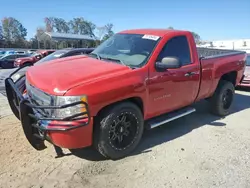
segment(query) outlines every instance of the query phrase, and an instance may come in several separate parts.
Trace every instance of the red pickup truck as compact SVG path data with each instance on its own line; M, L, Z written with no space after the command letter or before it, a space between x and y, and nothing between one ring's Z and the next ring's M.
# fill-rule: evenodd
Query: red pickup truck
M38 50L38 51L31 55L30 57L18 58L14 61L14 67L20 67L24 65L26 66L27 65L32 65L41 59L54 52L56 51L54 50Z
M194 112L195 109L192 104L203 99L209 100L211 105L211 112L220 116L228 115L234 97L235 87L242 80L246 59L246 53L232 50L220 50L201 48L197 49L191 32L185 31L158 29L139 29L119 32L104 42L91 53L82 58L74 57L66 60L62 59L32 67L26 73L26 85L27 93L23 94L18 89L10 77L5 80L7 97L12 110L20 120L27 139L36 150L46 149L44 142L46 140L53 144L58 154L62 155L60 148L72 149L93 146L106 158L116 159L128 156L136 147L141 139L144 129L151 129Z

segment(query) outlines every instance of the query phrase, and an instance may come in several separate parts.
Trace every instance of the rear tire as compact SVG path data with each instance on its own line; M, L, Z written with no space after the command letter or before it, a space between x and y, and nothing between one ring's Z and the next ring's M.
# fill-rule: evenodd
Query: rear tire
M211 106L211 112L216 115L221 116L225 116L229 114L232 104L234 97L235 92L235 88L233 84L231 82L223 80L222 79L219 83L217 88L215 92L209 102L210 102Z
M143 116L141 110L134 104L129 102L125 102L116 105L103 111L100 115L96 125L96 129L94 139L94 144L96 148L104 157L113 159L117 159L122 158L126 156L132 152L136 147L141 139L143 133L144 127L144 121Z

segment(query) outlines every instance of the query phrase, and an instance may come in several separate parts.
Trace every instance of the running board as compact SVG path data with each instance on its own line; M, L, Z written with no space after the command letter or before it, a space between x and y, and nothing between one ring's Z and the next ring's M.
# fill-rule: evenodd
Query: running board
M149 129L152 129L159 126L174 120L190 114L196 111L196 109L191 107L186 107L186 108L173 112L163 115L160 116L152 119L148 121Z

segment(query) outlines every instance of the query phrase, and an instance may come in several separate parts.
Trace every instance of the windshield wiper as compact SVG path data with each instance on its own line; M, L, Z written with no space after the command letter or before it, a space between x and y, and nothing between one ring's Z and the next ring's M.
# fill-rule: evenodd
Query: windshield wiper
M125 66L127 66L122 60L118 59L111 58L107 57L102 57L102 59L110 60L113 61L118 62Z
M101 56L96 53L91 53L87 55L92 55L96 56L98 60L101 60Z
M129 66L125 64L122 60L108 57L102 57L96 53L91 53L87 55L95 55L99 61L100 60L103 59L113 61L118 62L125 66L129 67Z

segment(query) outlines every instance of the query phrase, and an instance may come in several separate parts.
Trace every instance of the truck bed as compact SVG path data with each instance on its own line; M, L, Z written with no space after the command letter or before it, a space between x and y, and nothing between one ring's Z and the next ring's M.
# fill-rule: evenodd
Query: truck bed
M221 49L207 48L201 47L197 47L197 51L199 56L199 58L213 58L225 56L232 55L237 55L242 53L246 53L242 51L233 50Z
M222 76L228 73L230 73L229 77L231 76L235 81L235 85L238 85L239 81L243 78L242 77L244 70L245 64L246 52L242 51L230 50L219 49L201 48L197 48L197 50L200 60L200 62L202 73L201 72L202 77L201 79L199 95L197 99L198 100L210 97L214 92L217 87L219 81Z

